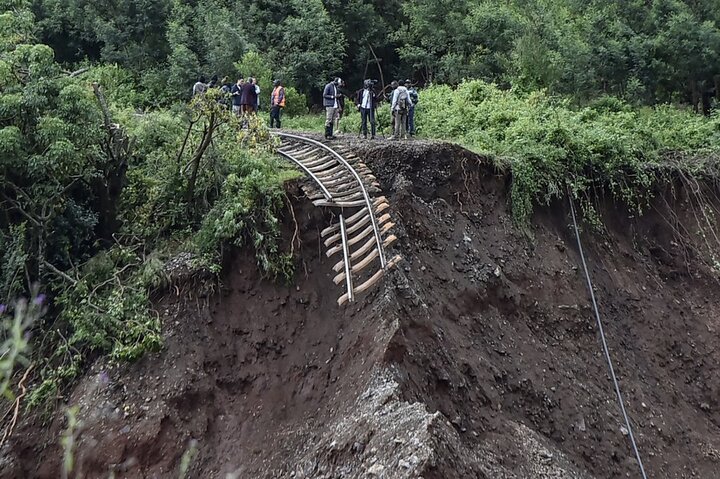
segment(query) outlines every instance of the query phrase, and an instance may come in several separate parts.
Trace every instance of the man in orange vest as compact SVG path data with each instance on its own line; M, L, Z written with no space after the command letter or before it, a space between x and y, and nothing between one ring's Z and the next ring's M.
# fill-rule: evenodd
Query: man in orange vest
M273 83L274 88L271 95L270 103L271 107L270 112L270 128L274 127L275 123L277 124L277 128L281 128L281 111L285 106L286 102L285 95L285 90L280 80L275 80Z

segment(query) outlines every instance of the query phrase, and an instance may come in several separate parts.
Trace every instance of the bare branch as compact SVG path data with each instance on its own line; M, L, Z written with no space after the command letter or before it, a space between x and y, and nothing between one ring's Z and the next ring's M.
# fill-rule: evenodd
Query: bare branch
M45 266L58 276L69 282L74 285L77 285L78 280L71 277L67 274L63 272L47 261L42 259L42 264Z

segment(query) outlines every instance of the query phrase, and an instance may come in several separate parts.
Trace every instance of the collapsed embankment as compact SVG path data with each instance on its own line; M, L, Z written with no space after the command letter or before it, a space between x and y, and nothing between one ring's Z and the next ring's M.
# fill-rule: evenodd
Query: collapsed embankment
M481 158L458 147L443 144L378 142L354 145L376 175L390 204L403 263L375 290L347 308L335 306L340 290L331 283L331 265L321 249L319 231L328 224L327 212L311 207L295 189L294 214L286 214L288 244L293 238L298 267L293 285L279 285L260 278L249 253L240 251L228 262L222 282L214 291L191 282L172 288L157 304L167 342L164 352L115 369L98 362L73 391L68 403L79 405L82 427L76 431L76 466L82 477L104 477L112 469L117 477L177 477L184 462L189 463L188 477L336 478L613 477L638 475L600 346L566 204L553 204L535 213L531 238L514 227L508 209L508 179ZM611 350L645 466L651 477L713 477L720 466L720 297L717 279L699 248L698 213L692 194L679 187L659 195L646 215L636 218L610 202L598 206L608 232L583 236ZM63 454L56 440L63 426L60 414L47 430L27 422L4 448L2 477L57 477ZM720 202L712 201L706 207L718 212Z

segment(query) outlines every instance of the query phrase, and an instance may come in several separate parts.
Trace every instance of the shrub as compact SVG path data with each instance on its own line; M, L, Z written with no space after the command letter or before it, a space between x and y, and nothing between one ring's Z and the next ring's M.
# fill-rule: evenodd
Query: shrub
M647 203L650 187L655 179L654 167L661 164L666 152L717 152L720 148L720 119L716 116L706 118L685 109L664 105L653 108L634 109L621 100L611 97L600 98L586 108L572 108L567 100L551 97L542 91L526 94L501 90L490 84L475 80L463 82L455 90L447 86L433 86L421 91L416 116L419 134L428 137L455 140L510 167L512 174L511 200L514 218L520 224L527 224L535 203L545 203L564 194L569 187L575 197L587 199L595 188L609 188L614 195L636 210L641 211ZM593 217L589 201L583 201L587 215Z

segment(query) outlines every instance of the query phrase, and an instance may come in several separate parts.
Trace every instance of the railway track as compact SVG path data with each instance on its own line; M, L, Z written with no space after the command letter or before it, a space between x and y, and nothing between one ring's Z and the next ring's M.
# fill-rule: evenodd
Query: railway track
M388 259L386 249L397 239L390 231L394 225L390 220L388 200L381 194L378 182L370 170L350 149L342 147L333 148L317 140L289 133L275 132L282 142L277 153L296 165L311 181L301 187L315 206L339 209L338 221L321 232L328 257L338 256L340 260L332 268L338 274L333 278L334 284L344 283L346 292L338 298L338 305L353 302L356 296L370 289L380 281L386 272L397 264L401 258L398 254Z

